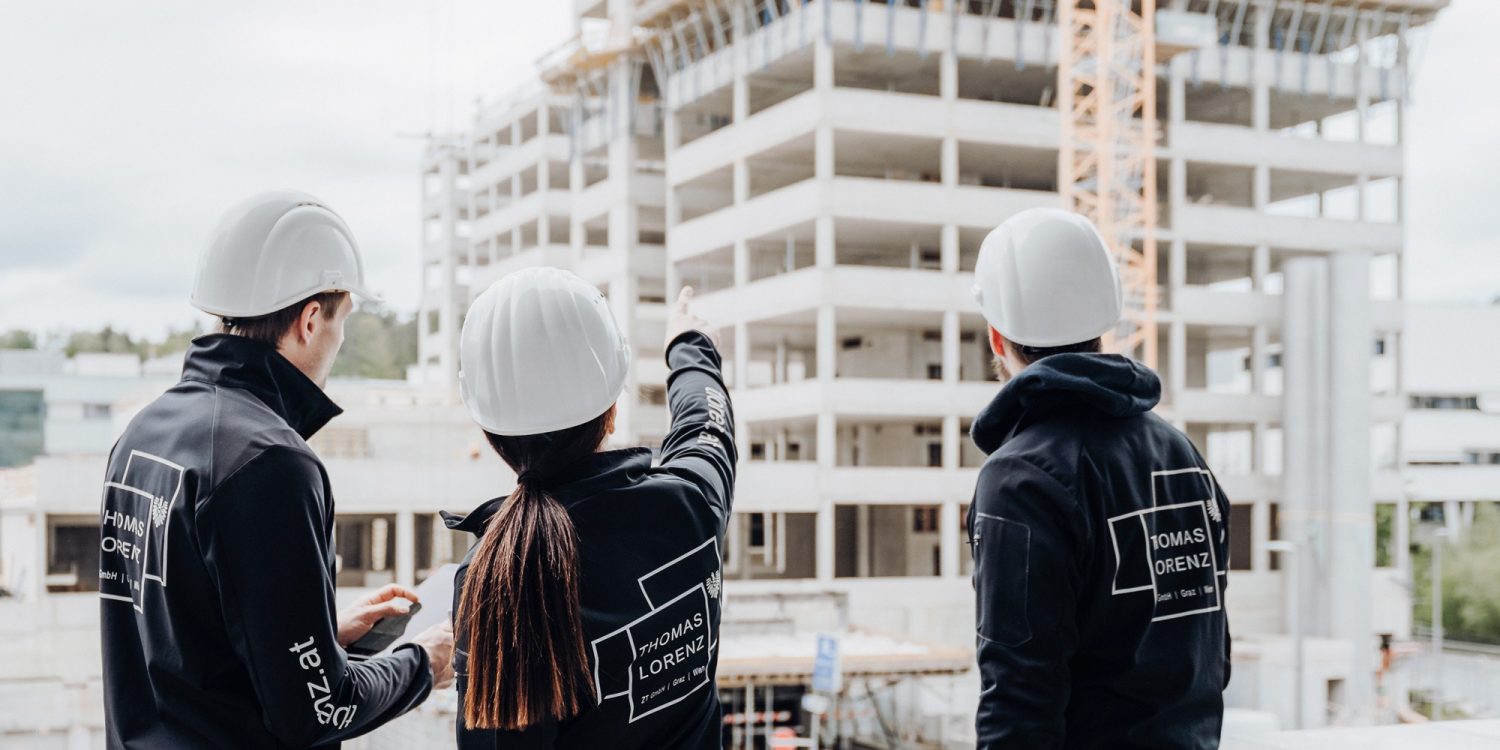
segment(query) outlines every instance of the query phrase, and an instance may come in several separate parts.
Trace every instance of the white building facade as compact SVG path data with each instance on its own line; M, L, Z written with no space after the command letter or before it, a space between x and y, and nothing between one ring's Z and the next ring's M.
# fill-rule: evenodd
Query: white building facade
M854 623L964 646L974 638L964 519L981 456L966 437L970 419L996 393L982 321L969 293L980 241L996 224L1025 207L1062 205L1057 182L1062 119L1054 102L1059 46L1054 2L684 2L575 2L579 36L539 63L544 88L482 114L469 134L469 215L493 217L470 230L471 296L508 269L542 262L575 269L627 307L631 298L590 264L651 275L650 296L636 295L638 311L695 286L699 313L722 326L743 459L725 570L730 592L831 591L847 594ZM1230 702L1273 711L1292 724L1293 629L1325 642L1317 665L1304 667L1304 724L1372 721L1376 636L1410 637L1410 597L1404 584L1410 508L1401 468L1404 424L1401 190L1408 37L1446 3L1398 2L1379 12L1357 3L1161 2L1172 10L1212 14L1220 44L1169 58L1159 66L1159 352L1165 394L1159 411L1197 442L1234 504L1229 606L1241 658ZM541 192L566 172L571 203ZM1271 540L1302 544L1295 563L1272 551ZM1286 567L1300 565L1301 593L1286 590ZM625 438L649 443L655 432L642 426Z

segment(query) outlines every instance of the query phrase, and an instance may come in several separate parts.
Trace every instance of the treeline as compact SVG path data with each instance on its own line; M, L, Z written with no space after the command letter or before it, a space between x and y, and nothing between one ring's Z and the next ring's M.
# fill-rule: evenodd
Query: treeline
M332 372L333 377L404 379L408 366L417 361L417 329L414 317L399 315L380 306L362 304L347 318L344 344ZM107 325L97 330L68 332L43 339L32 332L18 329L0 333L0 349L34 349L58 346L70 357L80 353L115 353L134 354L143 360L184 353L193 339L207 332L199 326L170 330L160 339L136 337Z
M1458 640L1495 644L1500 644L1500 550L1500 510L1492 503L1477 503L1473 525L1455 542L1445 543L1442 570L1442 603L1444 627L1448 637ZM1413 618L1417 625L1431 626L1431 551L1426 545L1413 548Z

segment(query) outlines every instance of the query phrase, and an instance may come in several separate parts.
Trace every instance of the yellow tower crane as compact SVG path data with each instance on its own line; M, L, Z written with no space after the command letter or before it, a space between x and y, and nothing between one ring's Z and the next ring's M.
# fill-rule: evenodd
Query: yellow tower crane
M1058 73L1058 102L1062 125L1058 185L1066 206L1093 219L1119 261L1125 310L1123 327L1113 338L1113 348L1155 368L1157 364L1157 219L1155 143L1157 138L1156 85L1155 0L1060 0L1058 20L1062 42Z

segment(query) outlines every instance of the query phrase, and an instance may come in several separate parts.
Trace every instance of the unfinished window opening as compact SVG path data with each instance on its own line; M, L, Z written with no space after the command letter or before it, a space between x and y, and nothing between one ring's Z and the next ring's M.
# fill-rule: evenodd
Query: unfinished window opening
M835 549L835 576L840 578L863 577L927 577L939 575L941 533L935 520L930 527L916 518L937 506L930 505L835 505L834 541Z
M941 317L935 314L924 321L919 313L904 325L874 323L868 324L851 323L838 325L837 376L841 378L863 378L909 380L926 380L929 366L942 364L942 341L926 339L923 335L923 329L941 328ZM851 311L845 317L856 320L859 312Z
M861 220L857 221L835 221L835 264L936 271L941 269L941 230L938 226Z
M77 592L95 592L99 590L99 569L101 542L99 518L91 516L47 516L47 562L45 583L48 593Z
M732 515L725 541L724 570L726 578L737 580L814 578L815 574L817 539L815 513L737 512Z
M941 162L941 139L900 136L848 131L835 131L834 138L835 174L840 177L854 177L915 182L940 183L942 179Z
M336 585L340 587L363 588L376 588L394 582L395 556L395 516L391 514L377 515L341 515L335 517Z
M419 513L414 516L414 567L415 583L420 584L439 570L444 565L457 564L463 561L469 547L475 540L472 534L448 529L438 514Z
M840 421L836 430L836 439L839 452L837 464L842 467L942 468L942 422L938 420L862 420L846 419Z

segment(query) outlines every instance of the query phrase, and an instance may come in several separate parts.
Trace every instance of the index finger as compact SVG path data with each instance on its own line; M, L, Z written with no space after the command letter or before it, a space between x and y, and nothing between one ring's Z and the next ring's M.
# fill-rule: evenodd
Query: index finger
M384 586L369 597L368 602L374 604L385 602L397 597L402 597L414 603L419 602L419 596L412 590L398 584L393 583Z
M688 309L688 305L693 296L695 290L690 286L685 286L680 290L678 299L676 303L676 308L679 313L686 313Z

